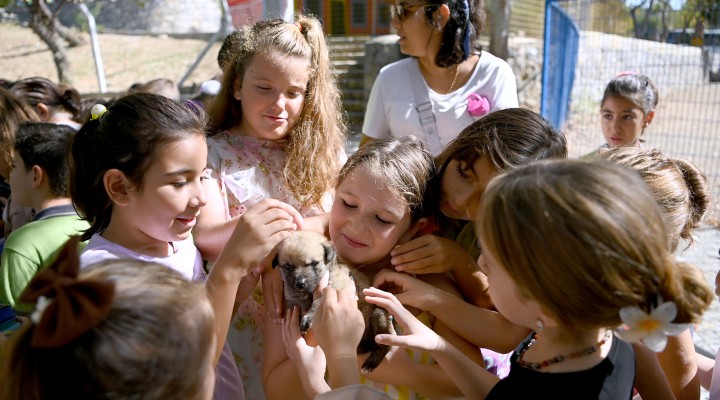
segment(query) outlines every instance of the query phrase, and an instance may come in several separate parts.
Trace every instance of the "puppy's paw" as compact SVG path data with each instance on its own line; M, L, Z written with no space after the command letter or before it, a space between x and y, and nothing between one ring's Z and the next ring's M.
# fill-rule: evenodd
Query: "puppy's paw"
M312 317L309 315L304 315L300 322L300 329L302 334L305 334L312 326Z

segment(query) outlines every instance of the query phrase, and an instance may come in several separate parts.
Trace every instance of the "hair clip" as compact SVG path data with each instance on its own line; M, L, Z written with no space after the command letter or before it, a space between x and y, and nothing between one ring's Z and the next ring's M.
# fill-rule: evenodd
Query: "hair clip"
M90 121L98 119L103 115L104 115L107 110L107 109L104 105L100 104L95 104L91 109L91 116Z
M78 280L79 266L78 246L79 237L75 236L70 238L51 265L37 274L30 282L20 296L20 300L25 303L36 303L36 309L31 315L31 319L35 326L32 334L30 346L40 348L50 348L64 346L76 339L102 321L110 313L114 297L114 285L106 282L87 280Z
M689 328L691 324L682 324L672 323L676 316L677 312L677 305L672 301L663 302L659 298L657 307L652 307L649 314L642 310L637 306L631 306L623 307L619 313L623 325L615 330L615 334L621 339L628 342L636 342L641 340L650 349L656 352L663 351L667 343L667 336L674 336L679 334Z

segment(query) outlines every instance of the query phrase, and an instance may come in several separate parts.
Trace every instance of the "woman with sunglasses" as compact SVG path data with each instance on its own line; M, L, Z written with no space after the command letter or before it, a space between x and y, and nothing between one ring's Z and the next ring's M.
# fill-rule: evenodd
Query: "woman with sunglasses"
M447 143L459 134L466 126L487 113L500 109L518 107L516 80L510 66L504 61L481 49L479 34L483 27L485 19L483 0L403 0L391 5L392 25L399 37L398 44L402 53L412 57L392 63L381 70L373 86L367 106L362 132L361 145L373 139L394 136L414 135L423 139L433 155L439 154Z

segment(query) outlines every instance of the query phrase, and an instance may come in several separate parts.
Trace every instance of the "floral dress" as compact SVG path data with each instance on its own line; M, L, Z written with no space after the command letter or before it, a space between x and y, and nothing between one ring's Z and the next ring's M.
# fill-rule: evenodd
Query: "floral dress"
M286 163L286 156L283 151L284 141L263 140L222 131L208 139L208 161L212 177L220 182L226 213L228 219L242 214L264 198L273 198L289 204L296 208L304 218L321 213L329 212L332 205L332 195L327 192L322 199L321 206L306 206L285 187L282 174ZM249 400L265 398L262 383L263 327L266 313L262 293L262 288L259 284L250 296L239 307L232 321L227 340L232 350L245 387L245 398Z

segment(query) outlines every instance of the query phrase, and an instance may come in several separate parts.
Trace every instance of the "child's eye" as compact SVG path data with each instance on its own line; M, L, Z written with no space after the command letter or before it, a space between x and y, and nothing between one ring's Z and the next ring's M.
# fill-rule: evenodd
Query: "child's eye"
M624 115L623 118L625 120L630 120L634 119L634 116L630 114L626 115Z
M612 115L610 114L603 114L602 117L607 120L611 120L612 119Z
M470 179L469 175L464 172L463 165L460 163L458 163L456 167L456 170L457 172L463 179L468 180Z
M344 200L342 200L342 204L347 208L352 209L354 209L358 207L355 205L353 205Z
M271 88L266 86L262 86L258 85L259 86L256 86L258 90L263 91L267 91L271 90Z
M384 225L388 225L393 223L390 221L385 220L378 216L375 217L378 222Z
M181 181L179 182L175 182L174 181L173 186L177 188L181 188L187 185L189 183L186 181Z
M296 90L297 91L292 91L288 92L288 97L293 98L297 98L303 95L303 92Z

